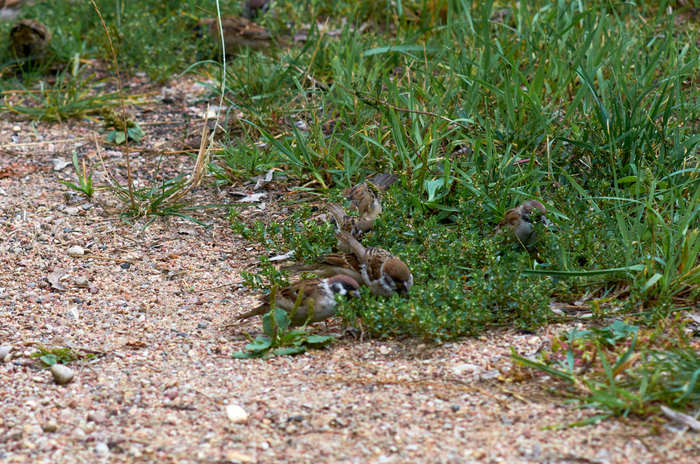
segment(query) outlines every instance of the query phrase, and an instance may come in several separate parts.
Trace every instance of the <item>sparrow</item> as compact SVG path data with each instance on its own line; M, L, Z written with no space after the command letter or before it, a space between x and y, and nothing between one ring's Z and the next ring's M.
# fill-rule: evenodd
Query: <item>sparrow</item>
M354 216L347 215L343 207L337 204L333 203L327 207L336 224L336 232L344 231L349 233L354 237L359 240L364 233L372 229L375 221L373 221ZM342 240L338 240L338 249L346 253L351 253L352 251L350 247Z
M275 295L275 305L285 310L290 316L292 326L298 326L310 322L316 322L324 320L336 314L336 305L335 294L351 297L358 295L359 284L356 280L346 275L339 274L328 278L316 278L302 280L281 289ZM269 312L271 308L269 295L264 303L250 311L238 316L237 320L242 320ZM297 301L301 297L300 305L295 309Z
M230 16L221 19L225 45L227 56L246 47L256 50L266 49L270 46L272 37L268 30L261 26L243 17ZM217 45L221 42L217 18L202 18L199 23L208 27L212 36L216 38Z
M345 189L343 192L347 200L351 201L353 207L358 210L360 218L365 221L369 221L373 223L382 212L381 196L399 177L394 174L382 173L374 176L370 179L351 188Z
M504 218L499 223L497 229L497 233L503 232L506 228L511 230L518 241L521 244L527 249L531 248L537 241L537 236L533 222L533 216L538 216L546 214L546 209L542 203L536 200L527 200L520 205L507 211Z
M247 19L252 20L256 18L259 14L267 12L270 6L271 0L248 0L244 3L243 10L243 16Z
M408 293L413 284L413 277L407 265L399 258L393 255L389 251L379 248L365 247L346 231L341 231L336 234L338 239L351 249L359 268L352 267L354 272L360 271L361 282L368 286L373 294L381 296L390 296L395 293L404 294ZM349 262L355 262L346 255L345 260Z
M10 32L10 51L16 58L32 60L41 60L45 56L51 36L50 32L46 26L37 21L29 19L23 19L13 26Z
M333 253L325 256L320 263L311 265L305 264L295 264L281 268L290 272L309 272L317 275L321 277L330 277L336 275L345 275L362 284L364 283L361 272L361 264L357 257L352 253Z

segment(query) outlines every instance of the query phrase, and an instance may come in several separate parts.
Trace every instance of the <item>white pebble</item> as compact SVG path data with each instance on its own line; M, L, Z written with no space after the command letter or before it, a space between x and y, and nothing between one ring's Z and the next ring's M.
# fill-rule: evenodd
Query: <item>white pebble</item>
M10 345L2 345L4 346L0 346L0 362L5 362L9 361L10 357L11 347Z
M109 449L107 444L103 442L97 442L95 446L95 449L96 453L101 455L105 455L109 453Z
M68 255L72 257L79 257L84 256L85 252L84 248L78 245L74 245L68 249Z
M74 377L74 371L68 367L64 365L60 364L54 364L50 369L56 383L62 385L69 383Z
M235 404L226 405L225 409L227 416L232 423L239 423L246 422L248 418L248 413L244 409L239 406Z

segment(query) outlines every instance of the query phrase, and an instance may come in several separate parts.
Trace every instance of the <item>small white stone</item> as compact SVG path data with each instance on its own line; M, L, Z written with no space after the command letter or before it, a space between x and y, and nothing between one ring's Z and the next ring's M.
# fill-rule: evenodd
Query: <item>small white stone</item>
M51 160L54 166L53 169L55 171L60 171L73 163L71 161L58 158L54 158Z
M80 288L88 288L89 286L89 280L84 276L76 276L74 280L76 286Z
M468 363L462 363L464 364L459 364L453 367L452 366L452 370L455 375L460 376L467 374L474 374L478 373L482 370L480 366L474 364Z
M73 306L66 310L66 315L71 318L76 320L79 319L80 314L76 306Z
M4 346L0 346L0 362L5 362L9 361L10 357L11 347L10 345L2 345Z
M49 421L47 422L42 424L41 426L43 431L47 433L53 433L57 431L58 430L58 426L56 422L54 421Z
M232 423L239 423L246 422L248 418L248 413L244 409L239 406L235 404L227 404L225 409L227 416Z
M62 385L69 383L74 377L74 371L68 367L64 365L60 364L54 364L50 369L56 383Z
M84 256L85 252L84 248L78 245L74 245L68 249L68 255L72 257L79 257Z
M78 215L80 212L80 208L72 206L70 206L65 208L65 213L72 216Z
M109 449L107 444L103 442L97 442L95 446L95 450L97 454L101 455L105 455L109 453Z

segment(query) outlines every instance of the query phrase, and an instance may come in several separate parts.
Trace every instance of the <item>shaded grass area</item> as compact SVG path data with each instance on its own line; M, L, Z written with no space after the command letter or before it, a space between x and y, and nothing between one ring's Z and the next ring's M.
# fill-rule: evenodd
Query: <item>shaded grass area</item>
M340 202L340 190L375 172L393 171L401 177L385 198L385 211L366 244L386 248L405 259L417 281L408 298L379 299L368 294L342 307L343 316L375 336L414 336L438 342L479 333L497 324L532 330L558 318L548 309L551 300L572 301L586 294L596 319L629 318L641 326L671 320L678 311L696 306L700 295L700 165L700 91L698 23L678 14L676 3L547 2L539 1L511 3L434 0L399 2L360 2L280 1L259 21L291 45L285 49L272 45L264 53L245 50L228 60L227 67L198 61L214 56L210 38L195 26L199 17L213 14L212 2L141 2L138 7L120 2L97 2L114 38L120 63L131 71L142 70L160 81L188 69L214 81L224 75L229 133L225 149L216 154L210 168L219 183L233 183L276 167L293 183ZM70 62L76 55L106 59L105 37L90 3L64 1L34 4L23 13L42 20L54 31L53 55L56 62ZM311 262L334 248L332 226L317 222L310 208L299 208L285 223L244 223L232 216L233 230L280 253L295 249L297 258ZM530 254L508 237L493 232L506 210L532 197L545 203L552 225L542 229L536 253ZM288 277L264 261L259 274L248 277L255 286L280 285ZM679 353L678 366L690 373L698 359L681 337L675 346L664 346L665 353ZM51 110L61 118L77 116L108 102L89 100L72 113ZM645 354L636 375L659 360ZM300 30L307 36L303 43L290 40ZM17 83L2 80L3 90ZM610 406L616 414L630 409ZM210 96L220 96L215 82Z

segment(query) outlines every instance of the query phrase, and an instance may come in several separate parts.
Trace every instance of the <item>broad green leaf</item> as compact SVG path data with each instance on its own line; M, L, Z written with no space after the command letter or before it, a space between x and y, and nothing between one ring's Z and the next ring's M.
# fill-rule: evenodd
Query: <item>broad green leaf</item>
M306 351L306 348L303 346L295 346L291 347L286 347L278 348L272 351L273 354L278 356L289 355L294 355L302 353Z
M321 345L321 346L329 343L333 340L333 336L311 335L306 338L305 343L309 345Z

